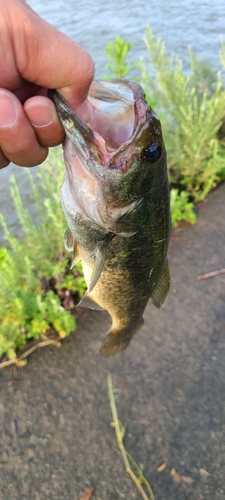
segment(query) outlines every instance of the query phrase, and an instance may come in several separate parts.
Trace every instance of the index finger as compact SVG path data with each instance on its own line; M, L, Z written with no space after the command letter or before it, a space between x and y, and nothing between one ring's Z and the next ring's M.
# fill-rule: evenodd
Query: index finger
M14 47L18 72L24 79L41 87L57 89L71 106L74 109L82 104L87 96L89 88L94 76L94 64L92 59L88 52L68 37L42 19L26 4L22 5L22 14L20 10L21 22L17 26L17 30L11 34L17 38L14 41ZM16 9L12 13L13 16L17 16Z

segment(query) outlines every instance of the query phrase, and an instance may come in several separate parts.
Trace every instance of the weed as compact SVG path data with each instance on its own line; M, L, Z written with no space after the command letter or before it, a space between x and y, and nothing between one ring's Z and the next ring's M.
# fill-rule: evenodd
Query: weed
M74 308L75 304L83 294L86 288L80 264L70 271L70 257L63 247L62 235L66 228L66 223L62 211L59 198L59 190L63 181L64 170L59 152L56 150L50 154L49 160L40 167L36 178L27 170L30 179L32 196L36 211L35 219L39 219L40 224L36 225L29 211L23 204L15 179L11 179L11 191L23 233L21 238L17 238L8 230L4 217L0 214L0 222L4 230L7 247L0 247L0 356L4 354L10 359L14 359L16 355L16 350L21 349L31 339L43 338L51 328L62 338L75 329L75 319L69 311Z

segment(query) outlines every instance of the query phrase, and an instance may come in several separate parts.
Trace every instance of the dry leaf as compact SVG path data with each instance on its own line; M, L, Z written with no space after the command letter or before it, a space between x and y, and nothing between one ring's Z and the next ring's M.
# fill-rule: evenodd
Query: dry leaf
M171 470L171 474L173 478L174 484L176 486L178 486L181 481L191 484L194 480L190 476L186 476L179 472L174 468Z
M175 468L174 467L171 471L171 476L173 477L174 485L177 486L178 486L181 481L182 477L182 474L178 472L177 472Z
M17 358L15 362L16 366L19 367L23 367L27 364L27 360L25 359Z
M83 496L79 499L82 500L91 500L92 497L94 493L94 488L92 487L90 488L86 488L82 495Z
M190 484L193 483L194 479L189 476L186 476L182 475L182 481L183 481Z
M199 471L200 475L204 478L206 478L210 476L210 472L209 474L205 469L200 468L202 469L199 469Z
M165 459L164 463L156 469L158 473L159 471L159 473L163 471L164 471L168 464L168 459Z

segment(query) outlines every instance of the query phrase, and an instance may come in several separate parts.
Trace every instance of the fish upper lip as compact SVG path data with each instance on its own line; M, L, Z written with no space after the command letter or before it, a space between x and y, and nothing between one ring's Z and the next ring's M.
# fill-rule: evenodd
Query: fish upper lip
M92 129L81 119L74 113L60 94L55 90L49 90L48 95L54 102L59 113L59 120L65 128L65 122L68 123L68 129L69 128L75 127L79 130L83 137L87 140L94 140L94 135ZM71 124L69 124L70 120Z

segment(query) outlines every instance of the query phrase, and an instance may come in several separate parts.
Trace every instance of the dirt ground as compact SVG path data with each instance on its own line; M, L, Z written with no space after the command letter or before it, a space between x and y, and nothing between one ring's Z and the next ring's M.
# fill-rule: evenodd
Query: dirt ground
M85 488L92 486L96 489L92 500L142 499L125 470L117 445L114 430L109 424L112 420L107 387L107 373L112 373L113 387L117 388L116 401L119 417L126 426L124 444L137 463L143 467L145 476L151 484L156 500L225 500L225 274L200 281L196 276L225 267L225 183L211 194L209 198L199 209L197 225L193 226L186 225L173 234L169 254L172 283L168 299L161 311L156 310L150 300L145 315L145 326L133 339L126 351L108 359L100 358L99 346L111 322L106 313L86 311L79 317L77 331L64 341L60 349L50 347L37 351L31 355L25 368L8 368L0 371L0 500L79 500ZM171 473L173 468L184 476L176 487ZM162 473L155 470L168 458L168 465Z

